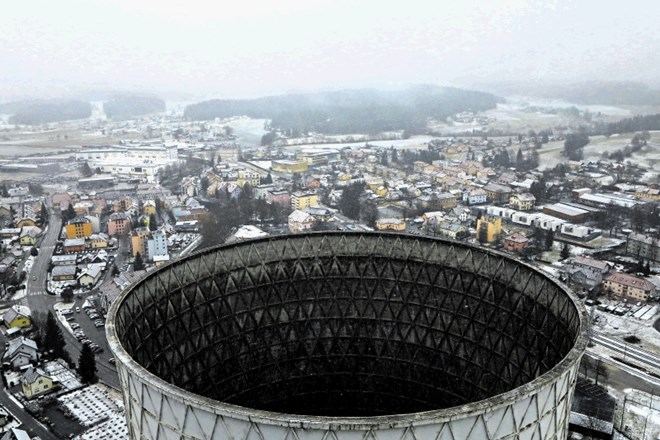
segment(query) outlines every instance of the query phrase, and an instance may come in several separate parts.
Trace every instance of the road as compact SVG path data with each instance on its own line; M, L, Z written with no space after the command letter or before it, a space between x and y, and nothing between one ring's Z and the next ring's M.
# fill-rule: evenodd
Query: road
M33 312L37 311L47 313L59 301L58 297L51 295L46 292L48 269L62 226L62 218L53 212L49 219L49 225L39 247L39 253L35 259L26 286L27 295L20 300L24 305L28 305ZM96 356L98 373L100 380L109 385L119 389L119 382L115 367L109 363L110 353L104 331L104 327L96 328L91 320L81 311L78 320L88 337L105 350ZM75 339L67 325L63 328L66 344L66 348L74 362L77 362L82 345ZM82 306L83 300L77 300L73 307Z

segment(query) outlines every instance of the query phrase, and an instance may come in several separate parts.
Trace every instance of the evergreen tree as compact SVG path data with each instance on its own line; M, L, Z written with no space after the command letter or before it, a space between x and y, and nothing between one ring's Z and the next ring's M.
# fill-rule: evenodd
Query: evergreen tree
M49 311L47 316L45 330L44 341L44 351L48 352L48 351L52 350L54 357L62 359L69 363L72 361L68 352L65 348L65 341L62 330L59 326L55 317L51 311Z
M155 214L151 213L149 217L149 230L152 231L156 231L158 226L157 224L157 220Z
M364 185L361 183L353 183L343 190L339 203L339 208L344 215L354 220L359 220L360 212L360 197L364 190Z
M552 248L554 241L554 233L552 230L548 230L545 236L545 246L546 250L550 250Z
M560 253L561 259L564 260L570 257L570 251L569 247L567 243L564 243Z
M80 170L81 174L85 177L89 177L92 176L93 172L91 168L87 162L85 162L81 165Z
M137 252L134 260L133 267L134 271L144 270L144 263L141 255L140 252Z
M260 184L272 184L273 182L272 176L270 172L264 177L260 177Z
M61 294L61 297L64 302L73 302L74 293L72 287L70 286L66 286L68 287L64 288Z
M389 166L389 163L388 158L387 151L384 151L381 157L381 165L385 166Z
M97 373L97 369L95 357L89 345L83 345L79 358L77 371L80 376L82 382L88 384L92 384L98 381Z
M76 213L73 207L73 203L69 203L66 210L65 219L63 219L65 222L70 220L76 217Z
M396 148L392 149L392 154L391 159L392 163L398 163L398 152Z
M48 222L48 211L46 207L45 203L42 203L39 215L39 221L42 225Z
M523 153L521 148L519 148L516 158L516 165L519 167L521 167L523 163L524 159Z
M372 228L376 228L376 222L378 219L378 211L377 206L373 203L366 203L361 205L361 216L363 223Z

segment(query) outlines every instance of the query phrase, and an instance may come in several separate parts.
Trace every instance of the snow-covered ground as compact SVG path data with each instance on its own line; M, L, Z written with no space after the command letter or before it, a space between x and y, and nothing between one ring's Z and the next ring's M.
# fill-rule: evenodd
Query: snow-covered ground
M634 440L655 440L660 438L660 397L656 396L634 389L629 389L625 391L623 401L617 407L614 418L614 425L620 431L629 439Z
M76 419L84 426L92 426L98 424L111 415L123 411L123 404L121 398L118 399L108 388L99 384L95 384L83 389L61 396L58 400L73 416Z

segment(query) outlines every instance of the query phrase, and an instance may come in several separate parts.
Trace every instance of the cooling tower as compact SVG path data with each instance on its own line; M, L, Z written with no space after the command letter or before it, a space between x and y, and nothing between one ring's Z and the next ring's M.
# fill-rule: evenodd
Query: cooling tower
M534 268L498 252L460 243L410 235L336 232L266 238L207 249L156 270L123 292L110 309L107 330L123 390L131 439L335 440L486 439L566 439L568 418L579 362L588 341L584 311L564 286Z

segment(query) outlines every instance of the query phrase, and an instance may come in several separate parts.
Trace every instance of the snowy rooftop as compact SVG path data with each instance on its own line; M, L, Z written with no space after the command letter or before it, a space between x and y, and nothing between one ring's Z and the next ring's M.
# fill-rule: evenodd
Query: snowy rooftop
M65 361L60 360L45 363L43 367L45 373L54 380L59 382L62 388L66 390L74 390L82 387L82 384L71 370L66 367Z

